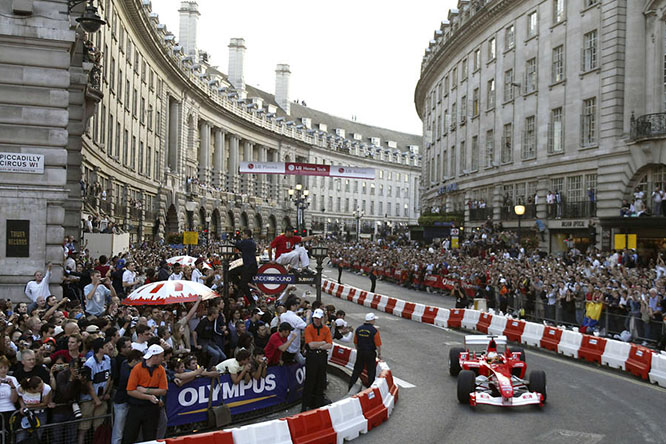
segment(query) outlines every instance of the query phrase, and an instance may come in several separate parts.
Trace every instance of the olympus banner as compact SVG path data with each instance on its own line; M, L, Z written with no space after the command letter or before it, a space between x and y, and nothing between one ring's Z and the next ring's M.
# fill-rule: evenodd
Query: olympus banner
M346 178L353 178L371 180L375 179L375 168L361 168L345 166L324 165L301 163L277 162L240 162L240 173L245 174L272 174L295 175L320 176L324 176Z
M0 172L24 173L37 174L44 174L44 155L36 154L14 153L0 152Z

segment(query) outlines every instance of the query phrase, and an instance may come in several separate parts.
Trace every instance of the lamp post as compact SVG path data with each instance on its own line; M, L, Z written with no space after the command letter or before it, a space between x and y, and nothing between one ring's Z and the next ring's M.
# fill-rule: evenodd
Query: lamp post
M303 184L296 184L295 188L290 188L288 191L289 199L295 203L297 210L297 230L299 235L301 235L301 230L305 228L304 211L310 204L308 201L309 195L309 190L303 188Z
M235 245L227 241L221 245L221 250L220 252L222 260L223 270L224 289L223 294L224 298L229 298L229 287L230 285L228 273L229 271L229 264L234 255Z
M361 220L364 216L364 211L362 210L355 210L354 212L353 210L353 215L356 221L356 240L357 244L359 242L360 234L360 222Z
M70 13L73 8L82 3L86 2L88 3L82 16L76 19L76 20L86 32L93 33L97 32L103 24L107 23L99 17L93 0L68 0L68 11Z
M328 253L328 249L326 246L318 245L311 248L311 255L315 258L317 263L316 270L317 275L316 282L317 287L316 292L316 301L321 303L321 280L323 268L323 260L327 257Z
M521 204L519 204L514 206L514 211L515 213L518 217L518 243L520 247L521 241L521 219L525 212L525 206Z

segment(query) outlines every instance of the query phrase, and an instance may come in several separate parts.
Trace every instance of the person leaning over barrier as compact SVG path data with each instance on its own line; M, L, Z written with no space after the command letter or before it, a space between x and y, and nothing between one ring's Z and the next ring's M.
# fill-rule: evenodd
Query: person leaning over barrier
M240 384L241 381L249 382L251 378L251 367L250 360L251 354L247 349L241 348L236 353L235 358L228 359L220 363L215 367L218 372L223 374L226 373L230 374L231 379L234 384Z
M279 326L278 331L272 334L264 350L268 365L283 365L282 357L282 353L288 349L297 336L296 334L292 334L293 329L292 325L287 322L282 322Z

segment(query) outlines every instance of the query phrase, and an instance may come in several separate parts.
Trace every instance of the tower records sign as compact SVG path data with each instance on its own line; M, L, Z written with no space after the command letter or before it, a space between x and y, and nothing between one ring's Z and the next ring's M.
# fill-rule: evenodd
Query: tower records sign
M7 227L6 238L6 257L29 257L30 221L28 220L6 220Z

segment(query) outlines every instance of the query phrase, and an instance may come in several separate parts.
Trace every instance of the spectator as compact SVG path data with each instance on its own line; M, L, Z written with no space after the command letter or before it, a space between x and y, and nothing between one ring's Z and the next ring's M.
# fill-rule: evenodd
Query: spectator
M300 304L301 300L293 296L286 300L285 304L287 311L281 315L281 322L286 322L291 325L295 333L296 337L295 339L283 354L283 361L286 363L290 363L295 361L301 364L305 364L305 359L300 352L301 345L300 342L302 331L306 328L307 324L302 318L297 315L295 311Z
M251 378L251 371L252 367L250 363L250 359L251 355L249 351L245 349L241 349L236 353L234 358L230 358L216 365L215 368L220 374L229 374L233 383L238 385L242 382L248 383Z
M142 361L142 351L132 349L127 352L127 358L122 361L118 374L118 381L117 388L113 400L113 411L114 417L112 433L111 444L120 444L122 441L123 433L129 408L127 390L126 390L131 370Z
M81 397L81 412L84 418L89 418L102 416L106 414L108 407L107 401L110 399L111 383L111 361L110 356L113 352L113 345L110 338L98 338L93 341L92 348L93 355L85 361L84 367L89 369L90 377L83 389ZM102 419L96 419L93 421L84 421L79 424L79 444L84 444L86 433L92 427L96 429L105 421Z
M207 312L207 316L201 319L193 333L193 345L195 349L201 350L207 353L209 357L208 367L214 366L225 359L227 359L222 349L214 342L213 333L219 312L216 306L210 306Z
M306 364L306 376L303 391L301 412L305 411L309 408L316 408L331 403L324 394L326 382L327 354L327 350L332 349L332 337L329 328L323 323L324 312L320 309L316 309L312 315L312 324L308 325L305 330Z
M41 425L47 425L47 416L46 407L51 408L55 406L51 401L52 397L51 388L40 376L33 376L22 380L17 390L20 407L24 413L29 408L39 421ZM20 442L29 436L27 431L19 431L16 436L16 442ZM36 432L38 438L41 439L42 431L38 428Z
M272 334L265 348L265 355L268 365L282 365L282 353L287 350L289 346L293 343L297 336L296 334L292 334L293 329L292 325L287 322L282 322L279 326L278 331Z
M34 376L38 376L41 381L50 381L49 373L45 366L36 362L35 352L29 348L21 352L21 363L19 364L14 372L14 376L20 384L25 380L30 379Z
M365 315L365 323L357 328L354 335L354 344L356 345L357 355L353 371L349 383L348 390L351 390L364 368L366 369L368 378L368 388L374 382L376 370L376 359L381 359L381 346L382 344L379 332L374 325L377 318L372 312Z
M132 349L138 350L144 353L148 348L148 341L153 335L151 328L149 326L144 324L139 324L141 325L137 325L135 330L136 334L137 340L131 343Z
M34 272L34 280L30 281L26 284L25 291L26 296L32 303L36 303L38 297L43 297L45 301L50 294L49 285L50 282L52 265L48 262L47 266L47 270L45 274L40 271Z
M96 270L91 275L92 283L87 285L84 289L84 293L86 302L85 312L89 315L98 317L104 313L106 309L106 300L110 297L117 297L115 290L111 285L108 278L102 278L100 272Z

